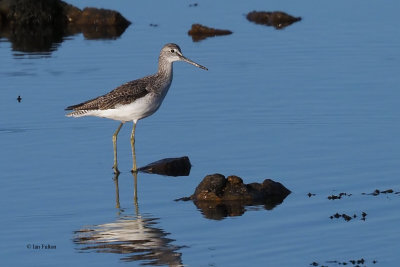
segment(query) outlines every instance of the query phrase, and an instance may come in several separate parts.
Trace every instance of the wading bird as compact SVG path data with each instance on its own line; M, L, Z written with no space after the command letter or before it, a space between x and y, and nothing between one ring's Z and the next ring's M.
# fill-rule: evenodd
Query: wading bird
M73 111L65 116L74 117L93 116L122 121L113 135L114 161L113 169L115 173L119 173L117 161L117 136L124 123L129 121L133 121L133 127L131 135L131 143L133 162L133 172L137 172L135 150L134 146L135 142L135 132L136 124L139 120L149 116L157 111L166 95L173 79L173 62L178 61L183 61L205 70L209 70L207 68L194 62L183 55L179 46L175 44L169 43L162 48L159 57L157 73L135 80L126 83L118 87L106 94L79 104L67 107L66 110L71 110Z

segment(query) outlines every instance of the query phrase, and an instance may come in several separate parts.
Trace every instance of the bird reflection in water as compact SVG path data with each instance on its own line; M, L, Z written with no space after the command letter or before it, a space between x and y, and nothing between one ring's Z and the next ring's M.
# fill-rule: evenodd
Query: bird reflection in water
M76 231L73 241L79 246L78 250L82 252L87 252L94 251L98 253L114 253L123 255L121 261L138 261L143 265L152 265L157 266L161 265L176 266L183 266L181 256L178 250L183 248L172 244L175 240L166 237L170 234L157 227L159 219L141 215L139 211L137 196L137 172L133 172L134 182L134 195L135 215L122 215L114 222L86 227L80 230ZM118 180L119 174L115 174L114 179L116 190L116 208L120 211Z

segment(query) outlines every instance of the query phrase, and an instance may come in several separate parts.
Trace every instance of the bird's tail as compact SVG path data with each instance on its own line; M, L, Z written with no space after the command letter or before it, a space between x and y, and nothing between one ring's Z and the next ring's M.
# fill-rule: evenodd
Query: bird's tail
M86 110L76 110L72 112L71 112L65 115L68 117L81 117L86 116L88 115L88 111Z

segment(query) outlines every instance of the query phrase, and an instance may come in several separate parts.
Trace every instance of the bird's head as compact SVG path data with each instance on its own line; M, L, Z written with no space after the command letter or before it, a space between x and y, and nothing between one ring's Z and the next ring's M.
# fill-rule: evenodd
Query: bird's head
M175 44L171 43L169 43L164 46L161 51L160 56L161 57L169 62L182 61L186 62L202 69L207 70L209 70L207 68L197 63L196 63L189 59L184 56L183 55L179 46Z

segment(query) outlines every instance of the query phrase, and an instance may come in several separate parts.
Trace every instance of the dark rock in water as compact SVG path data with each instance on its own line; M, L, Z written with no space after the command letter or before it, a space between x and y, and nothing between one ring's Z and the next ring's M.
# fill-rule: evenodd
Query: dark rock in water
M192 36L192 40L195 42L200 41L207 38L208 37L212 37L220 35L228 35L233 33L230 30L226 30L216 29L208 27L198 24L193 24L191 29L188 31L188 35Z
M264 208L269 210L272 209L283 201L291 192L281 184L270 179L266 179L263 183L256 183L244 184L242 178L235 176L230 176L226 178L220 174L215 174L211 175L207 175L200 183L195 190L194 194L190 198L194 203L203 213L207 218L220 220L228 216L240 216L246 211L245 206L260 205L264 205ZM183 198L179 200L188 200L188 198Z
M2 15L4 24L13 24L30 26L35 25L50 25L55 24L64 23L63 8L60 0L2 0L0 3L0 12Z
M78 8L60 0L0 0L0 12L5 24L23 25L27 26L40 25L49 25L70 23L80 25L114 26L127 26L131 23L123 17L119 12L110 10L94 8L86 8L82 11Z
M242 178L235 176L230 176L226 178L220 174L214 174L212 175L207 175L197 187L194 193L191 197L193 201L232 201L239 200L252 202L266 200L264 199L275 197L284 199L287 195L291 192L281 184L270 179L266 179L262 184L256 183L244 184Z
M253 11L247 14L247 19L252 22L259 24L276 27L274 28L279 29L281 29L292 24L293 23L301 20L301 17L294 17L284 12L278 11L271 12L259 11Z
M138 169L138 171L149 173L153 173L158 174L170 176L187 176L190 174L191 164L189 158L186 156L178 158L168 158L157 161L149 164L145 166Z
M59 0L0 0L0 36L9 39L13 46L13 50L25 52L50 52L55 50L58 44L62 42L64 37L83 32L86 39L112 39L121 35L130 24L121 14L115 11L95 8L85 8L83 11L76 7Z
M69 23L71 24L75 24L80 18L82 14L82 10L72 5L65 2L61 1L61 4L63 8L63 11L64 15Z
M78 25L95 25L99 27L106 26L117 26L115 25L126 27L130 25L130 22L123 17L119 12L105 9L91 8L88 7L83 9L80 16L76 19L75 23Z
M215 174L211 175L207 175L202 181L196 188L194 193L191 197L192 200L198 200L196 199L202 200L217 201L221 201L221 198L223 194L223 188L224 190L226 184L226 180L224 176L220 174Z

